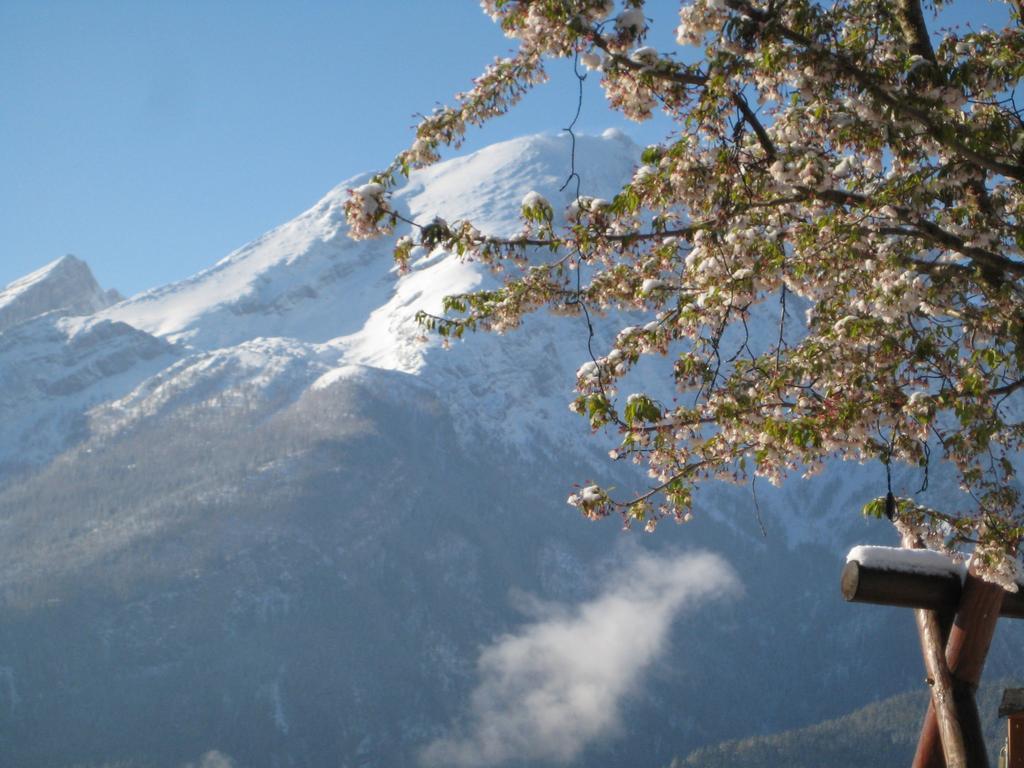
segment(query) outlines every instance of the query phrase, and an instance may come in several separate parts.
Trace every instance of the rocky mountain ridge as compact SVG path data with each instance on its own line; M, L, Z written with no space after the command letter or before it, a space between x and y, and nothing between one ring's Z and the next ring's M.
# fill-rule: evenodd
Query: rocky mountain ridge
M102 290L85 262L71 255L67 255L13 282L0 291L0 332L20 322L43 314L52 312L64 315L87 315L98 311L120 301L123 297L114 289Z

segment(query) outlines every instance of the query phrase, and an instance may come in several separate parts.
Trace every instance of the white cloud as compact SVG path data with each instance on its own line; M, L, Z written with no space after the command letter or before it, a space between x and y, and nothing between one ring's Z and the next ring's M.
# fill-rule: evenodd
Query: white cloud
M200 759L199 763L189 763L184 765L183 768L234 768L234 761L227 755L217 750L213 750L204 754Z
M738 594L741 587L733 569L721 558L708 552L678 556L639 554L607 577L608 587L599 597L575 607L551 608L517 633L504 636L482 651L478 664L480 683L472 695L466 726L457 727L452 736L432 742L420 754L423 765L459 768L489 767L511 759L565 762L575 758L589 743L620 731L619 705L623 698L636 690L645 671L665 647L672 622L683 610L692 609L712 599Z

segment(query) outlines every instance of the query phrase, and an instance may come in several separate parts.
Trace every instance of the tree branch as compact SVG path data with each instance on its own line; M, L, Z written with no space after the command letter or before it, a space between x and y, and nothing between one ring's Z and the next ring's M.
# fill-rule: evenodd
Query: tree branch
M748 104L747 100L743 94L739 92L733 92L732 97L733 101L739 109L745 120L752 128L758 140L765 152L769 160L774 160L777 155L775 146L764 127Z
M904 94L893 94L872 75L866 72L847 56L829 49L782 23L767 12L753 6L746 0L726 0L728 7L763 23L771 23L783 39L803 47L806 53L819 58L835 66L840 73L850 78L867 92L898 114L921 124L932 139L982 168L1011 179L1024 180L1024 165L1004 162L987 156L969 147L954 133L955 127L946 122L937 123L932 116L913 105ZM906 3L911 0L899 0Z
M895 5L897 17L906 42L913 53L934 64L937 63L919 0L896 0Z
M1024 378L1022 378L1000 387L989 390L989 394L995 396L1008 395L1020 389L1024 388Z

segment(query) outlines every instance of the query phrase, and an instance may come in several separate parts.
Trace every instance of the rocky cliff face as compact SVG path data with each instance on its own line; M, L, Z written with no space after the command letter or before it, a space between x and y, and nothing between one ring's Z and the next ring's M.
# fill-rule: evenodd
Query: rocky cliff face
M100 288L86 263L71 255L67 255L12 283L0 291L0 332L22 321L47 313L56 312L62 315L87 315L114 304L122 298L115 290L104 290Z
M170 344L126 324L93 316L122 298L114 291L104 291L96 282L87 264L72 256L65 256L0 290L0 420L4 425L0 442L0 481L16 470L43 465L62 450L85 438L88 408L127 392L144 378L166 366L176 354Z

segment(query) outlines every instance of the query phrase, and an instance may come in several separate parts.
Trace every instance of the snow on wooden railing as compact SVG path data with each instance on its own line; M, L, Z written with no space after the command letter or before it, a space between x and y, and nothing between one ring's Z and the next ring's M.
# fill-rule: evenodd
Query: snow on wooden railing
M946 553L928 549L911 549L894 547L861 545L851 549L846 558L846 562L857 562L864 567L906 573L928 574L941 576L951 574L958 574L962 578L966 571L964 565L956 562Z
M966 569L964 564L956 562L945 553L926 549L913 549L873 546L857 546L849 551L841 580L841 590L844 598L848 601L927 609L943 612L954 611L959 601ZM1024 584L1017 593L1006 592L1000 616L1024 619Z

